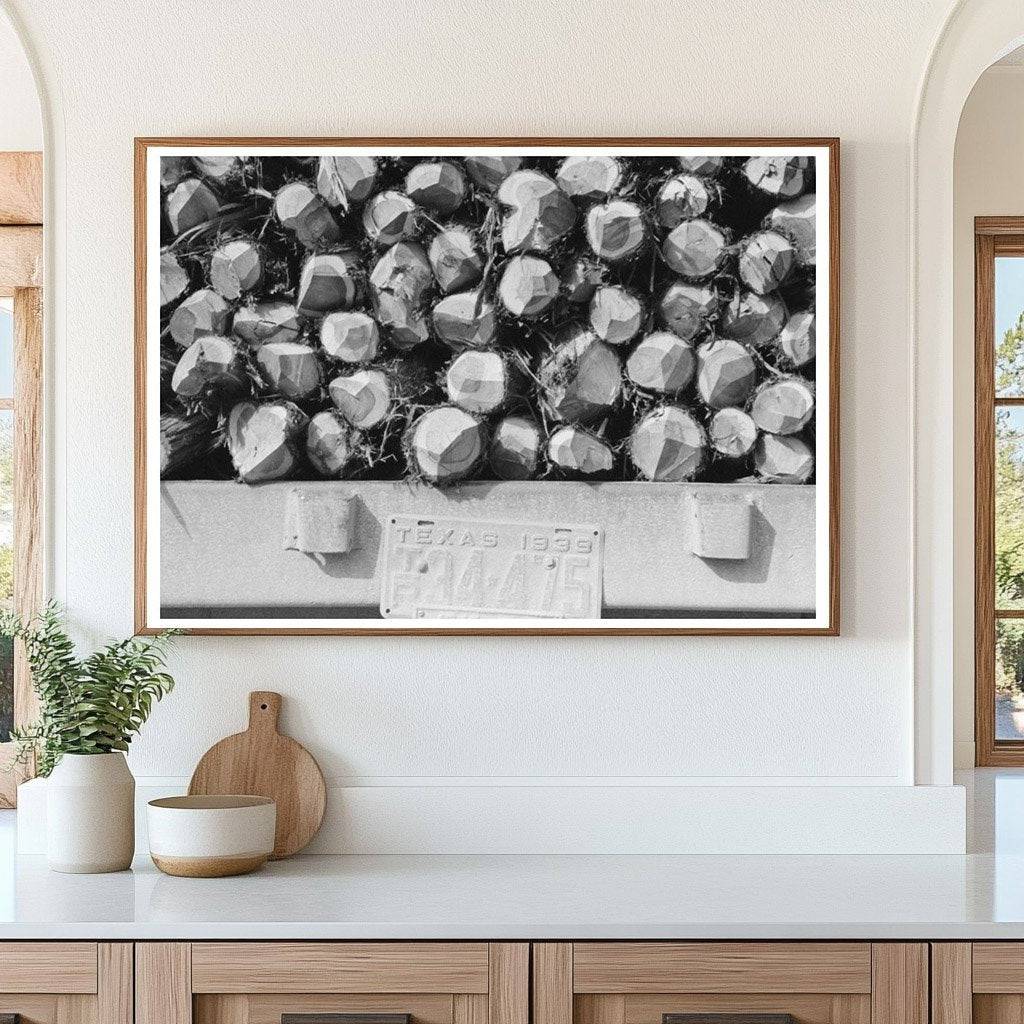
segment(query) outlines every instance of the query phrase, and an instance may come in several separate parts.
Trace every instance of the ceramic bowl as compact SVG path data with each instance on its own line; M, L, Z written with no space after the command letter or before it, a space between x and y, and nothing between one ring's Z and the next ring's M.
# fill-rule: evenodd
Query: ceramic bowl
M274 801L264 797L240 795L199 795L155 799L149 802L147 812L150 852L154 865L167 874L186 877L221 877L248 873L260 867L271 855L275 841L276 806Z

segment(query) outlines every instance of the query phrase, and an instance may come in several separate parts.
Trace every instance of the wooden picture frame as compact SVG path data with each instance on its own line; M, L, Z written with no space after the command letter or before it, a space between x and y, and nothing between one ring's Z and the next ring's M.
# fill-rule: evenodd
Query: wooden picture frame
M135 510L136 630L147 634L172 625L203 635L649 635L838 635L840 606L839 337L840 183L839 140L834 138L261 138L144 138L135 139L135 335L136 339ZM669 159L676 150L736 158L795 154L817 169L817 199L811 201L819 221L818 247L827 249L810 275L824 300L817 303L818 345L824 337L828 349L817 358L817 433L811 447L825 478L816 485L813 514L814 580L812 610L768 616L757 610L681 616L644 614L646 609L614 605L615 618L604 617L610 601L602 554L596 558L605 600L596 617L460 619L447 617L450 608L443 604L426 618L376 618L344 615L295 618L265 603L257 614L243 602L226 600L219 591L197 618L191 602L168 598L160 589L159 508L169 489L152 476L159 409L148 403L154 390L154 321L160 298L154 258L160 251L154 237L166 221L156 174L160 157L266 156L315 157L329 153L377 155L402 151L421 157L462 159L484 152L531 157L598 152L628 159L645 156ZM372 517L380 553L362 574L377 580L392 535L381 541L382 531L401 528L404 514L448 520L435 504L424 511L396 509L399 518L384 522L376 505ZM692 553L703 567L714 561L714 576L727 582L737 575L727 560L747 556L729 551L730 541L709 541L711 554ZM701 517L696 496L677 507L668 529L716 532L715 521L691 528L687 516ZM207 583L210 554L222 549L206 547L206 561L192 553L187 579ZM522 497L540 494L509 488L507 506L529 503ZM702 484L658 484L661 488L679 487L680 503ZM330 505L329 521L336 526L351 512ZM746 497L747 519L761 515L756 498ZM620 579L630 571L621 549L616 571ZM180 503L170 514L184 521L192 513ZM666 498L671 492L648 490L644 501ZM244 580L246 565L239 560L230 571ZM524 535L521 543L549 543L550 539ZM643 579L631 579L631 593L643 591ZM475 517L485 525L496 520L493 512ZM378 614L392 611L382 596ZM744 526L756 540L761 526ZM326 489L309 492L319 502ZM548 480L514 486L547 486ZM775 499L785 488L767 488ZM540 525L553 526L553 512ZM218 493L237 498L226 487ZM555 498L546 507L559 507Z

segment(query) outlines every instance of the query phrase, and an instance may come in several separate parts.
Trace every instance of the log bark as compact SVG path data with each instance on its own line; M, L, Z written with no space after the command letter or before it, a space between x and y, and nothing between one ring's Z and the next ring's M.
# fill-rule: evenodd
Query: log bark
M718 292L711 285L678 281L668 286L659 301L658 311L661 321L667 329L686 340L692 340L710 326L719 311L720 303Z
M250 402L235 405L229 414L227 427L228 447L237 474L243 482L251 484L289 477L301 463L303 444L308 418L298 407L289 402L274 402L260 405Z
M572 229L576 219L576 210L574 204L552 179L536 170L521 170L513 173L504 180L498 190L497 197L505 212L501 226L502 245L508 254L530 251L546 252Z
M231 318L230 306L222 296L211 289L200 289L185 298L170 316L169 327L171 337L182 348L186 348L195 342L200 337L210 335L222 335L227 332Z
M425 412L411 425L406 438L407 457L411 467L417 476L438 486L446 486L467 478L478 466L485 452L486 432L483 423L464 410L451 406L439 406Z
M798 484L807 483L814 471L814 455L809 445L799 437L765 434L759 439L754 452L754 466L758 477L764 482Z
M759 156L750 158L744 166L744 173L748 182L756 189L769 196L781 199L793 198L801 193L809 183L811 172L811 158L803 157L792 158Z
M593 206L587 214L586 223L586 237L593 252L600 258L614 263L627 261L638 256L645 247L649 235L642 210L636 203L625 200L612 200L606 203Z
M369 362L377 357L380 346L380 332L376 321L366 313L357 310L332 312L326 315L320 324L320 344L327 356L337 361L357 364Z
M615 454L606 441L583 428L573 425L559 427L551 436L547 446L547 455L550 465L562 475L583 476L591 476L609 473L615 466Z
M506 178L518 169L522 163L522 158L515 156L470 156L465 159L465 165L468 172L477 185L489 192L495 192Z
M377 177L377 163L375 158L370 156L325 156L319 158L316 177L317 191L330 206L340 207L345 213L354 205L364 202L372 193Z
M612 345L626 345L639 333L644 317L643 303L635 293L616 285L603 285L596 290L589 307L589 318L591 326L600 339Z
M785 377L763 384L754 395L750 405L750 414L759 429L768 433L786 435L799 433L811 420L814 414L815 404L813 388L805 381L797 377Z
M370 275L371 298L374 311L379 323L384 327L393 346L405 352L430 338L430 328L426 313L427 304L434 279L430 266L422 247L415 243L401 242L388 249L377 262Z
M349 252L310 255L302 267L297 293L297 312L304 316L318 317L334 310L351 308L359 298L362 280L362 268L355 253Z
M704 430L691 413L681 407L669 405L652 411L638 423L629 440L629 457L642 478L653 481L684 481L693 479L704 465L707 449L707 440Z
M816 194L808 193L791 200L781 203L772 210L766 219L767 226L788 238L796 249L798 258L803 265L814 266L816 262Z
M623 179L623 169L620 161L612 156L596 154L567 156L561 164L556 175L556 181L561 190L571 198L586 202L606 199L619 187Z
M494 413L506 405L517 393L520 382L511 361L500 353L493 351L467 351L455 358L447 369L445 377L445 388L452 403L469 412L485 416Z
M532 419L522 416L510 416L498 422L494 429L489 446L488 459L491 469L499 478L507 480L522 480L533 479L537 474L540 463L543 440L540 428Z
M197 178L189 178L180 182L167 198L165 206L168 221L175 235L180 235L213 219L220 211L220 199L204 182Z
M183 469L208 457L221 443L214 420L204 415L187 416L175 413L163 413L160 418L160 478L171 476Z
M178 361L171 380L171 386L174 392L183 402L191 404L216 394L223 395L240 390L245 386L245 375L238 352L232 340L224 336L209 335L200 338L187 348Z
M778 341L779 349L788 361L798 368L806 366L814 360L816 351L816 318L814 313L809 311L800 311L791 315L782 329Z
M626 375L629 381L638 388L657 394L675 396L686 388L693 378L696 366L696 356L693 346L687 341L670 332L660 331L648 335L639 342L626 363Z
M709 440L713 449L722 456L734 459L741 459L746 457L752 452L759 437L758 427L748 413L737 407L726 407L715 412L710 421L708 429Z
M352 426L362 430L369 430L382 424L392 413L395 403L395 393L389 376L380 369L366 369L347 375L336 377L330 382L328 389L331 400L337 409Z
M254 349L265 343L283 341L297 341L301 332L301 324L295 306L286 301L273 299L255 303L251 306L244 306L237 310L232 321L232 333L248 346Z
M257 352L258 365L269 387L286 398L299 401L308 399L320 391L322 383L322 375L320 363L313 349L309 346L292 342L272 342L263 345Z
M497 327L495 307L481 292L464 292L445 297L434 306L432 317L434 331L439 340L455 351L470 348L475 349L484 348L492 344L497 338Z
M756 369L754 361L748 349L739 342L723 338L704 343L697 348L697 392L703 402L712 409L718 409L745 404L756 382Z
M671 178L659 190L655 203L655 218L662 227L672 230L684 221L702 217L711 209L714 195L713 187L706 179L693 174L682 173Z
M365 233L370 240L381 247L392 246L396 243L410 239L418 233L420 222L420 212L415 202L407 196L396 191L385 191L372 196L364 206L362 222Z
M161 255L160 262L160 282L161 306L166 306L176 301L189 290L190 280L187 272L172 253L166 252Z
M431 241L428 251L428 260L441 291L446 294L458 292L476 283L482 275L483 262L477 248L473 233L465 228L454 226L438 232Z
M405 190L409 198L419 206L438 214L447 215L457 210L464 200L467 192L467 181L462 171L456 164L446 161L425 161L414 166L406 175Z
M692 281L703 280L713 276L721 269L727 253L727 241L724 231L709 221L700 218L682 222L670 232L663 242L662 255L667 265L680 276Z
M782 300L776 295L761 296L754 292L737 290L722 313L720 320L720 331L723 336L747 343L757 349L770 344L777 338L787 318L787 310Z
M541 402L546 413L554 420L581 423L591 423L607 415L618 401L621 391L621 365L619 357L614 348L601 341L592 331L577 328L570 331L542 363L538 373Z
M515 317L527 320L535 318L544 313L558 296L559 282L550 264L541 258L533 256L516 256L509 260L502 273L498 288L498 294L503 307Z
M215 249L211 257L210 268L210 281L213 288L225 298L231 300L238 300L244 292L252 291L258 287L262 278L262 264L259 252L255 244L250 239L236 238L224 242Z
M301 244L309 250L337 243L341 236L340 229L329 208L320 196L306 182L294 181L283 186L276 194L274 204L275 213L283 228L294 233Z
M795 248L783 234L775 231L763 231L751 236L742 243L738 263L738 270L740 278L746 287L758 294L763 295L776 290L784 283L797 261Z
M567 301L577 305L589 303L598 287L603 283L605 276L605 269L602 264L585 256L572 261L564 267L560 279L560 291Z
M339 412L328 410L316 414L308 423L305 446L308 459L316 471L323 477L336 479L343 478L354 461L355 447L358 435Z

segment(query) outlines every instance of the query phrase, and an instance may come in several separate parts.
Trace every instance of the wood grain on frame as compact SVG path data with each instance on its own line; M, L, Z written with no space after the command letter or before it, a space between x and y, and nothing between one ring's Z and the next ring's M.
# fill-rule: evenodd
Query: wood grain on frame
M828 626L749 627L593 627L549 626L513 630L496 627L434 627L427 629L370 625L361 628L318 626L191 627L188 632L199 635L394 636L674 636L697 635L732 636L835 636L840 634L840 249L840 139L833 137L525 137L209 137L205 138L137 136L134 155L135 245L135 627L138 634L153 634L160 630L150 624L147 596L146 423L146 360L147 274L146 175L147 151L152 147L275 147L384 146L516 147L523 150L551 146L654 147L730 147L738 150L758 146L827 148L829 155L829 359L829 567Z
M0 225L41 225L43 221L43 161L41 152L23 151L0 152Z

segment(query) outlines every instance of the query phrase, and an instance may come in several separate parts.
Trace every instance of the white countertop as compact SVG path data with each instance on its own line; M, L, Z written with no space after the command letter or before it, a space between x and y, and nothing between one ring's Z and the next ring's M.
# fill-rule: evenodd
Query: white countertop
M0 812L0 938L181 939L868 939L1024 939L1024 773L988 772L967 778L971 819L971 854L958 856L314 856L273 863L253 875L233 879L187 880L161 875L146 858L137 858L134 871L108 875L60 875L47 870L43 857L15 857L12 813Z

